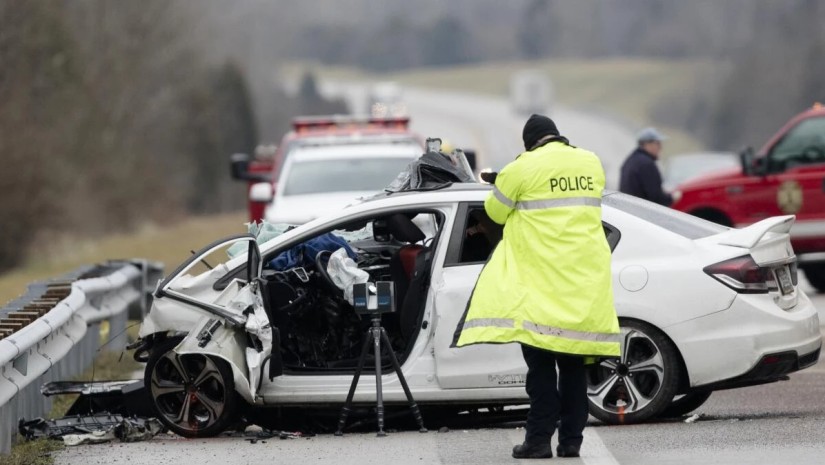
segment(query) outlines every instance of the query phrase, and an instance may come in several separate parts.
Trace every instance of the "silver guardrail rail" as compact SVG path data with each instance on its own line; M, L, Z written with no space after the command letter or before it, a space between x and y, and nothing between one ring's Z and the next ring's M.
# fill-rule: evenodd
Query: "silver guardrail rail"
M48 414L52 401L39 393L40 386L46 382L71 379L79 375L91 365L101 344L100 324L108 320L110 340L106 342L106 349L116 351L124 349L127 343L126 325L129 318L141 319L149 309L152 287L162 274L162 264L137 259L111 262L94 266L87 266L54 280L30 284L25 295L0 308L0 454L8 453L15 439L19 418L30 419Z

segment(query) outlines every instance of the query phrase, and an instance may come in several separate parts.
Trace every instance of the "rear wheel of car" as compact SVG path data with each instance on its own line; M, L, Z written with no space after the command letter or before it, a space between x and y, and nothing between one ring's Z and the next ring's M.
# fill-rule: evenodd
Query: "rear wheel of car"
M604 359L588 368L588 396L591 414L601 421L611 424L637 423L659 415L669 406L675 395L680 381L680 367L679 356L673 343L653 326L636 320L621 320L621 357Z
M805 265L803 268L806 277L813 287L820 293L825 293L825 264L821 263L817 263L815 264Z
M663 418L673 418L680 417L694 411L695 410L700 407L708 400L712 393L712 391L707 391L705 392L693 392L675 397L659 416Z
M202 354L177 354L173 350L180 342L182 338L169 338L153 348L146 365L145 382L150 394L158 418L173 432L186 437L203 437L214 436L228 427L235 418L240 402L234 388L234 380L232 370L225 361Z

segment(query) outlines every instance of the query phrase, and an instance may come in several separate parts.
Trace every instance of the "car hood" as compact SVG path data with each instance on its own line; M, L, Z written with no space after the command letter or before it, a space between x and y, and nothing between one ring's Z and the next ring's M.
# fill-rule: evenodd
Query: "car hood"
M702 189L713 187L724 186L730 185L733 182L742 178L742 169L738 167L734 168L726 168L689 179L676 186L676 190L684 191Z
M350 192L340 192L317 194L278 196L267 208L265 214L266 220L275 224L279 223L297 225L304 224L317 218L331 214L338 211L364 197L372 196L376 192L366 191L354 191Z

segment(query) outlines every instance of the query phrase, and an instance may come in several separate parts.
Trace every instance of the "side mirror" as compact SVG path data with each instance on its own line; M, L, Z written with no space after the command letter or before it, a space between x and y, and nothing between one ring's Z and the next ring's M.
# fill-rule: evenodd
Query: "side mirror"
M271 202L274 197L274 189L272 183L268 182L259 182L254 184L250 187L249 194L249 201L256 202L267 203Z
M477 158L476 153L474 149L465 149L464 152L465 157L472 171L475 172L477 167Z
M268 181L268 176L262 173L249 173L249 166L251 158L248 154L240 153L230 155L230 174L233 179L244 181Z

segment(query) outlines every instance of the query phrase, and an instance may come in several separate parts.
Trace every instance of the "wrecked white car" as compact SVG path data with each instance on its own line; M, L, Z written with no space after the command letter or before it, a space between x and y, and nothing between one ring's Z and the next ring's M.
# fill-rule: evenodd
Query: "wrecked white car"
M243 406L341 405L345 400L370 322L355 313L345 292L353 281L394 281L397 312L384 316L383 323L416 401L421 405L496 408L528 402L523 386L526 369L518 345L480 345L459 349L450 347L456 327L485 261L501 237L502 227L488 220L482 205L490 186L457 184L442 189L382 195L285 232L259 246L252 235L231 237L201 249L159 284L151 311L142 325L136 358L146 361L145 381L160 420L174 432L189 437L215 435L227 427ZM796 263L787 234L794 217L771 218L742 230L730 229L618 193L606 193L602 201L605 233L612 249L615 299L623 334L622 356L593 365L589 374L591 413L601 420L615 423L642 421L653 416L685 413L700 406L714 390L773 381L817 362L821 343L817 313L808 298L796 287ZM397 374L388 370L382 379L386 404L407 405ZM355 394L355 403L370 404L376 400L374 380L364 375ZM226 248L243 252L227 261ZM327 266L336 253L336 266Z

